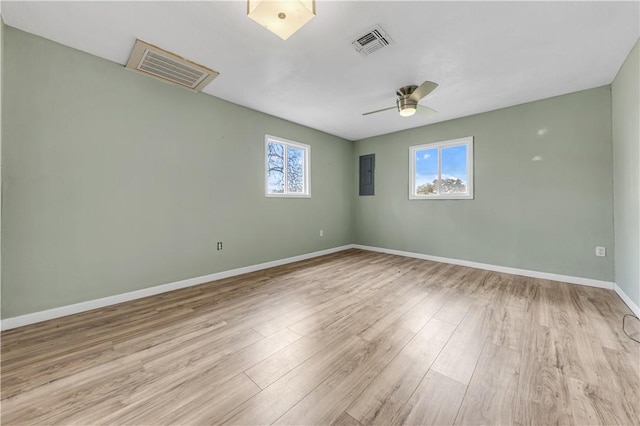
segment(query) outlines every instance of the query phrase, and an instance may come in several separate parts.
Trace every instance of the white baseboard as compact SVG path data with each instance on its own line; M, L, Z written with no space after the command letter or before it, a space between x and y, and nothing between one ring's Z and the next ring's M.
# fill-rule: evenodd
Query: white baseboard
M352 244L333 248L249 266L188 279L116 295L78 303L19 316L5 319L1 321L0 330L6 330L95 309L171 291L205 283L230 277L274 267L329 254L352 248Z
M614 289L614 283L610 282L586 278L569 276L543 272L522 269L481 263L471 261L433 256L419 253L409 252L377 247L354 244L353 247L359 249L421 259L470 267L480 269L523 276L562 282L589 286L610 289Z
M635 315L635 316L640 318L640 307L634 303L624 291L616 284L614 284L614 290L623 301L631 310Z

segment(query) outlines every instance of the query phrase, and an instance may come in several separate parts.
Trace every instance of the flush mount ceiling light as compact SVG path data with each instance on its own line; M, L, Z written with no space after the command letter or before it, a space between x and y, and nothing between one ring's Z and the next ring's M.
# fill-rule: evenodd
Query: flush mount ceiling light
M288 39L290 36L303 26L315 16L315 0L248 0L247 5L247 16L284 40Z

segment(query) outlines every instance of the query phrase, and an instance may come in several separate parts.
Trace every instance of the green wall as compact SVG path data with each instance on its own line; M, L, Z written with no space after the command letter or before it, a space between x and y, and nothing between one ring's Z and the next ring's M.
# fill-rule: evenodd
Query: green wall
M116 64L6 26L5 30L4 95L3 160L2 271L2 316L6 318L218 272L352 243L352 173L353 143L202 94L196 94L128 71ZM264 193L264 133L311 145L311 199L265 198ZM223 251L216 251L216 241L223 241Z
M613 281L613 209L612 186L611 97L610 87L602 87L531 103L359 141L355 143L354 168L354 185L356 181L358 155L376 153L376 196L355 197L355 242L359 244L544 272L609 281ZM474 136L474 172L475 200L408 200L409 146L458 138ZM595 257L595 246L606 246L607 257ZM542 161L532 161L539 156Z
M133 73L115 64L6 26L3 76L9 82L3 92L2 165L2 318L10 317L353 243L606 281L614 280L612 117L612 95L608 86L351 143L339 138L201 94L195 94ZM463 137L475 136L475 200L408 201L408 146ZM264 133L311 144L312 199L277 199L264 197ZM376 153L376 196L357 197L358 155ZM616 90L626 92L629 84L622 70L614 86L614 123L617 107L622 121L629 120L626 103L616 97ZM621 145L637 151L637 133ZM597 244L608 248L605 259L593 255ZM217 240L225 243L222 251L215 250ZM637 301L633 288L622 288ZM614 140L622 127L614 125ZM623 200L633 200L629 188Z
M640 57L640 41L631 51L612 84L612 102L614 185L615 239L616 252L615 267L615 282L636 305L640 307L640 231L639 227L640 217Z

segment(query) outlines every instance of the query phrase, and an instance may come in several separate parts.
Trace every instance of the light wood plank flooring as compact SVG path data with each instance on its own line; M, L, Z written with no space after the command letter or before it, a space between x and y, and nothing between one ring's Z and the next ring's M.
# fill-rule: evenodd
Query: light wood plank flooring
M632 425L640 422L640 347L621 332L622 316L631 312L612 291L541 280L359 250L347 251L12 330L2 333L1 396L1 424L316 424L320 425L469 424L529 425L574 424Z

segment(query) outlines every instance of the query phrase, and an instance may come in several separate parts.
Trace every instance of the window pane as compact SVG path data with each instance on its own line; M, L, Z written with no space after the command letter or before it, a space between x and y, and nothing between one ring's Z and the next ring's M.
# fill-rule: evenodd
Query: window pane
M429 143L410 147L409 151L410 171L409 199L427 199L431 200L450 199L469 200L473 199L473 137L464 137L459 139Z
M438 148L430 149L419 150L415 152L415 190L417 195L437 195L438 161Z
M278 197L310 197L309 166L310 146L273 137L265 136L266 168L266 195Z
M441 152L442 158L441 180L440 190L442 194L458 194L467 192L467 145L454 146L442 148Z
M284 193L284 145L272 142L268 143L267 161L268 171L267 170L268 193L273 194L279 194Z
M301 148L287 146L287 180L288 192L296 193L300 193L304 192L304 150Z

